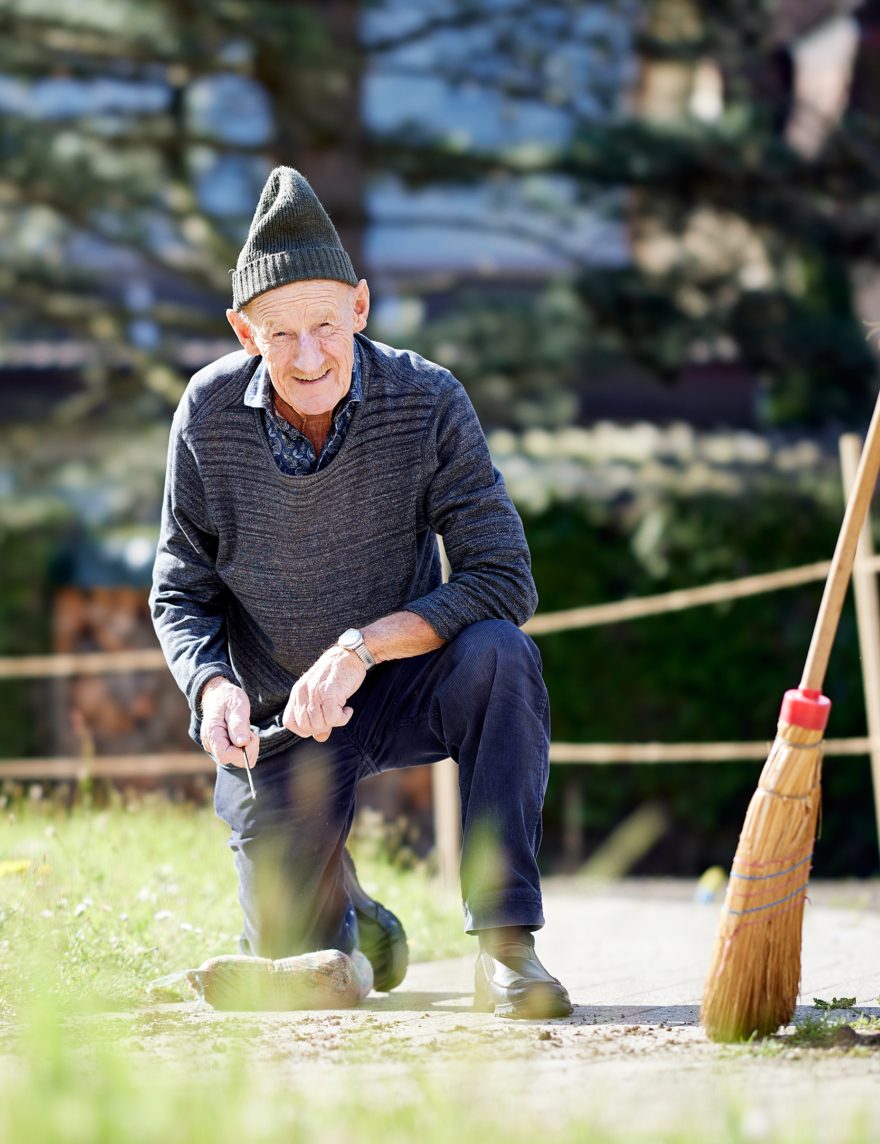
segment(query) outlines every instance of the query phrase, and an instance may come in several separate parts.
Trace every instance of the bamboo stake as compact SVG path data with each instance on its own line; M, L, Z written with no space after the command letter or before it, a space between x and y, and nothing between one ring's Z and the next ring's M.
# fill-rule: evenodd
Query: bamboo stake
M875 573L865 566L874 557L869 515L862 529L856 554L853 579L853 584L861 659L867 723L869 738L873 740L870 751L876 824L880 844L880 744L877 740L880 735L880 606ZM848 497L854 483L860 455L860 440L856 434L846 434L840 438L840 457L845 490Z
M448 758L435 764L432 769L432 793L434 809L434 834L438 863L438 873L442 885L451 890L459 887L459 873L461 857L461 811L458 764ZM451 570L442 539L438 537L444 583L448 581Z
M880 457L880 400L878 398L866 438L864 450L860 458L831 565L806 661L800 686L802 690L822 690L828 663L845 597L848 588L860 535L874 491Z

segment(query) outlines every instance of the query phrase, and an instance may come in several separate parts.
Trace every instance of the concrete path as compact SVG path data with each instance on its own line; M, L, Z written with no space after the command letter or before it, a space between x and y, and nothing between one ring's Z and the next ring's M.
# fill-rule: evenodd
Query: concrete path
M546 897L547 926L537 938L540 957L566 984L577 1006L572 1018L549 1022L514 1022L471 1011L473 957L413 965L401 986L390 995L373 995L357 1010L323 1013L219 1013L190 1003L155 1007L137 1034L139 1048L175 1064L198 1043L199 1067L245 1039L249 1063L268 1100L298 1090L307 1099L316 1093L357 1091L387 1107L424 1104L426 1089L435 1094L441 1116L452 1100L462 1143L478 1138L487 1118L536 1127L536 1139L567 1138L628 1144L632 1141L686 1141L863 1142L880 1140L880 1050L866 1046L848 1050L799 1044L789 1035L756 1045L722 1046L709 1043L699 1024L699 1004L721 907L693 902L691 885L630 883L601 889L571 881L549 881ZM858 886L814 887L805 923L801 1020L817 1017L812 997L855 996L860 1013L833 1014L833 1021L880 1016L880 911Z
M373 1013L391 1019L395 1011L421 1009L435 1019L418 1023L434 1045L435 1059L447 1058L449 1043L465 1046L490 1029L494 1051L481 1057L492 1061L492 1089L498 1098L524 1102L550 1119L582 1116L596 1130L630 1139L659 1139L667 1133L697 1140L880 1140L880 1051L864 1049L849 1052L792 1045L785 1038L761 1045L728 1047L710 1044L699 1025L699 1006L721 906L698 904L688 897L692 889L630 885L599 890L552 880L547 888L547 925L537 939L543 962L565 982L577 1007L572 1018L535 1029L471 1013L472 958L414 965L397 993L367 1002ZM860 1013L833 1013L833 1022L880 1016L880 911L810 903L805 914L801 998L796 1020L817 1019L813 998L855 996ZM830 887L813 891L816 902L850 901L859 891Z
M661 898L652 882L597 889L563 880L549 881L546 888L546 928L537 935L537 951L548 968L563 980L577 1006L579 1018L594 1023L695 1024L720 914L720 905L694 903L686 884L659 883ZM856 996L858 1005L877 1008L880 991L880 911L815 904L812 900L805 912L802 964L801 1016L814 1014L813 997ZM459 990L464 996L472 989L473 960L466 958L413 965L401 990L422 992ZM819 902L848 901L859 891L818 886L811 896ZM458 1003L451 998L442 1004L458 1008Z

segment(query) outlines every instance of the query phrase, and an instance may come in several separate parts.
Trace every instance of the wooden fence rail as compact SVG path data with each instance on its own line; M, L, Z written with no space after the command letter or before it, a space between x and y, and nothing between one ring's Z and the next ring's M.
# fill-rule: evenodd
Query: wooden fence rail
M119 778L190 776L215 773L215 764L208 754L193 751L111 755L93 757L69 756L0 759L0 780L57 780L78 781L88 777ZM625 763L639 764L686 763L719 763L735 761L761 761L768 756L770 741L759 742L619 743L575 743L553 742L550 749L550 761L555 764L610 765ZM868 755L873 748L880 748L880 741L866 737L828 739L824 745L825 757L851 757ZM447 821L454 821L455 813L447 805L444 813ZM437 799L449 796L442 787L434 792ZM453 763L450 773L457 785L457 776Z
M537 614L524 626L524 630L534 636L624 622L696 607L736 600L825 580L831 562L818 562L789 569L621 601ZM114 652L77 653L0 657L0 678L10 679L70 677L80 675L161 670L167 665L158 647ZM868 573L880 571L880 556L873 556L859 563L860 570Z

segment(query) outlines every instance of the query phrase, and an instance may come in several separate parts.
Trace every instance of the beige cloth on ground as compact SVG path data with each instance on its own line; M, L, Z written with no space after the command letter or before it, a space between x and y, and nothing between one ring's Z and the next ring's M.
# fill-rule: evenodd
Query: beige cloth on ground
M373 987L372 966L358 949L349 955L336 950L324 950L276 960L240 955L219 956L206 960L198 969L188 971L186 977L193 989L213 1007L222 1010L297 1010L353 1007L363 1001Z

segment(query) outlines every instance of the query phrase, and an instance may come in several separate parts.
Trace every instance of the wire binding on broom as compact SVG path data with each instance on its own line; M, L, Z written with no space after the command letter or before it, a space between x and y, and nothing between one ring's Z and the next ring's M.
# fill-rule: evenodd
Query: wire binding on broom
M742 880L756 881L784 876L801 866L812 858L812 849L808 854L792 865L780 871L769 874L755 875L743 874L731 869L730 877ZM776 862L759 864L743 863L743 865L752 866L776 864Z
M766 910L782 905L801 893L805 894L809 884L808 880L795 890L781 898L769 903L759 906L751 907L744 909L734 909L728 907L727 913L737 916L741 916Z
M825 739L820 740L816 743L798 743L785 738L781 735L776 735L773 746L780 744L788 748L799 750L813 750L824 745Z
M753 927L764 924L764 918L755 918L750 921L745 921L738 923L737 927L724 939L723 950L718 967L713 975L714 979L720 979L723 975L727 965L727 959L736 938L746 933ZM778 911L777 917L801 907L802 903L798 898L791 901ZM808 900L805 895L804 902Z
M777 865L781 862L790 862L791 858L798 859L782 869L767 873L743 873L735 868L731 869L730 877L740 881L754 883L766 883L774 879L789 877L798 871L806 864L811 863L813 852L812 845L806 853L802 852L763 863L752 863L735 859L734 868L738 865L747 869ZM754 887L747 890L731 886L729 897L731 901L725 903L724 912L738 917L775 908L789 902L799 894L805 894L808 887L810 866L807 872L807 880L800 886L778 898L758 906L733 907L732 900L736 899L739 905L757 897L763 896L766 892L763 886Z

